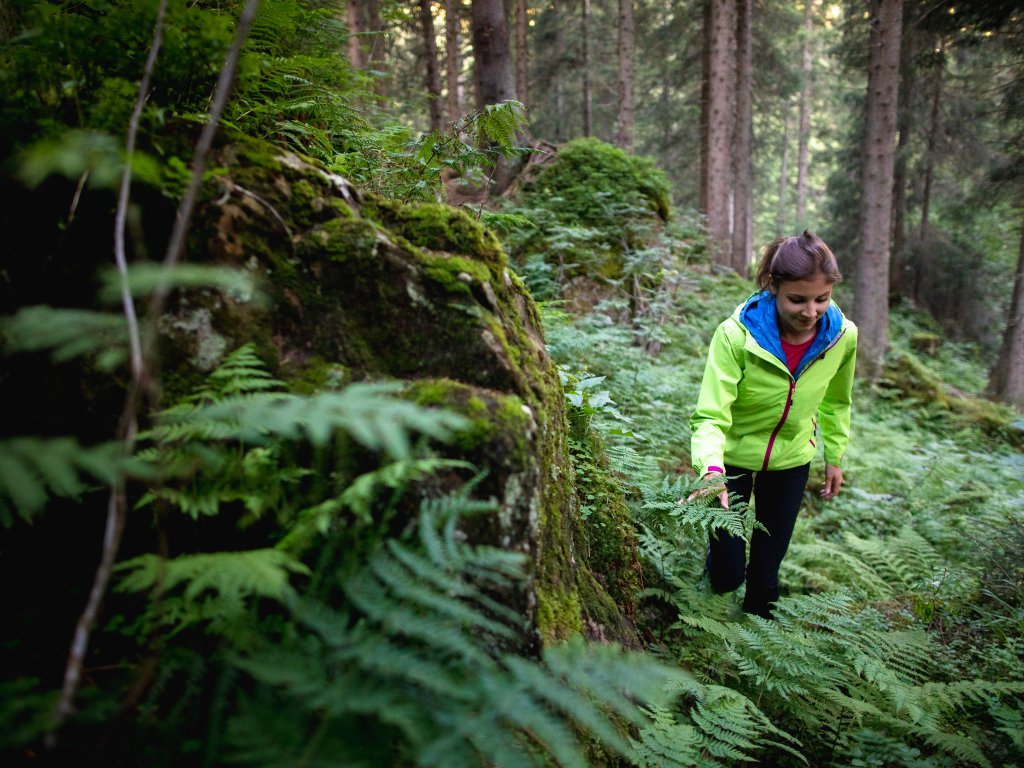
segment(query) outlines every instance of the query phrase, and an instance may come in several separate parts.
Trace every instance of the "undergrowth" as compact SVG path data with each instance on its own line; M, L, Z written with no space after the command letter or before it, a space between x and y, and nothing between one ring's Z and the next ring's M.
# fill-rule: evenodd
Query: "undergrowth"
M894 313L892 360L911 358L951 400L945 407L921 398L905 379L891 378L876 388L857 382L851 446L844 466L847 481L839 498L825 503L815 492L824 479L819 455L782 572L783 595L775 623L742 614L739 595L712 595L703 573L707 528L731 525L750 534L741 509L731 520L676 501L696 487L689 465L687 421L699 387L706 347L714 327L754 290L752 283L714 275L697 260L650 289L650 302L663 301L657 354L638 341L629 321L628 302L614 296L588 313L569 314L552 301L544 312L549 350L560 364L599 380L616 413L594 413L592 427L603 435L612 468L633 515L646 582L639 614L657 651L744 703L718 724L729 749L673 743L671 750L649 745L650 765L728 765L751 757L774 765L1009 766L1024 758L1018 727L1024 710L1024 569L1011 551L1024 542L1024 457L1013 435L1021 430L1020 416L980 399L987 367L978 348L930 337L930 321L903 306ZM778 730L757 731L745 718L751 715ZM658 724L674 715L662 713L647 734L659 744ZM681 702L692 717L700 700ZM621 419L629 419L630 435L622 435Z

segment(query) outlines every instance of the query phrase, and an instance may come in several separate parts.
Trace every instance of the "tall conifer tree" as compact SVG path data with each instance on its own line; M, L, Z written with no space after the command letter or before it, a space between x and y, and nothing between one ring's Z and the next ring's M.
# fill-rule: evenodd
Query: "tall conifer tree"
M870 16L869 69L865 131L861 170L861 198L859 224L860 246L856 271L854 317L860 329L858 352L860 374L873 382L880 377L888 344L888 301L892 200L902 15L902 0L873 0Z

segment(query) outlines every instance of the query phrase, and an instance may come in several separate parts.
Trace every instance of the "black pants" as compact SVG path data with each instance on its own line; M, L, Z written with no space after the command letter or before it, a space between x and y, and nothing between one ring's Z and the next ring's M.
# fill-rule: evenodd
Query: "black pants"
M808 478L810 464L793 468L771 471L756 471L725 465L727 480L728 491L749 503L753 492L756 520L766 528L768 533L758 528L754 530L750 543L750 557L747 563L745 540L718 528L711 533L707 564L712 590L719 594L736 590L746 579L746 589L743 607L746 612L770 618L771 606L779 597L778 571L789 545Z

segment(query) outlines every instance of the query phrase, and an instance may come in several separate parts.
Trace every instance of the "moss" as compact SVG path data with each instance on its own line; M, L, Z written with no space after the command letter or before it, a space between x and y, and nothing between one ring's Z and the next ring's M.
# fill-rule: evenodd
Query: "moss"
M441 203L405 204L374 197L367 199L363 207L363 214L377 221L388 230L403 237L418 248L472 255L478 259L496 266L505 264L506 260L500 245L494 235L462 210Z
M320 243L322 253L332 261L343 262L354 259L359 260L371 259L377 256L378 242L378 232L372 223L359 219L332 219L319 226L310 237Z
M538 583L536 590L537 600L537 624L542 643L548 645L565 641L583 631L582 611L578 593L576 589L561 590Z
M303 395L308 395L323 391L332 391L339 390L351 381L352 376L350 370L345 366L322 358L318 356L314 356L306 360L296 371L285 374L285 381L290 391Z
M900 353L892 356L887 362L885 375L879 383L884 387L897 392L903 397L915 400L923 406L941 409L932 415L959 429L975 429L988 436L1005 442L1019 450L1024 448L1024 432L1014 426L1015 415L1011 409L981 398L972 397L950 387L923 363L910 353Z
M660 219L667 221L670 217L670 187L666 174L656 167L650 158L630 155L622 150L595 138L581 138L568 142L556 155L554 161L541 167L535 177L524 185L522 199L526 206L544 208L553 212L563 221L576 225L606 227L610 208L644 207Z
M642 585L642 573L637 550L636 532L619 483L611 475L600 438L595 432L589 432L580 440L572 443L578 490L581 497L588 501L589 514L578 522L578 539L585 550L586 560L622 613L631 620L635 619L636 605Z
M910 343L915 351L928 354L934 354L942 344L942 338L938 333L924 332L915 332L910 338Z
M449 294L458 294L466 296L474 296L474 286L480 286L485 283L489 283L492 278L491 271L483 264L473 259L445 254L425 253L421 251L419 254L425 275Z
M224 204L214 195L199 217L194 253L232 263L256 262L267 274L273 305L259 331L256 313L240 318L229 334L256 335L284 360L275 372L297 391L316 391L338 381L380 376L409 379L407 396L424 405L448 408L468 416L472 425L438 453L471 462L487 473L472 491L480 498L499 498L501 513L466 521L469 539L530 551L534 557L535 603L518 605L516 596L507 597L531 616L544 643L563 640L594 625L606 627L611 639L622 639L625 624L603 582L617 595L629 596L632 586L614 572L616 543L625 534L611 524L593 541L578 526L574 478L567 448L563 396L555 369L545 350L539 313L519 277L508 271L507 259L493 235L465 212L442 204L405 205L368 194L343 194L320 168L248 144L221 162L237 187ZM431 493L444 493L466 481L465 469L451 469L425 480ZM601 572L595 578L586 559L599 555ZM609 510L609 521L623 511Z

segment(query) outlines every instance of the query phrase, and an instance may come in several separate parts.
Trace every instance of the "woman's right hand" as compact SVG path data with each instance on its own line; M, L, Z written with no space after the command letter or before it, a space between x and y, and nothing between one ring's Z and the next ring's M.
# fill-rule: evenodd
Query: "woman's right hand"
M708 495L712 493L717 493L720 504L723 509L729 509L729 496L727 488L725 486L725 476L717 472L709 472L704 475L702 480L707 481L717 477L720 481L720 485L712 486L692 492L686 499L681 499L676 503L681 504L690 501L696 498Z

